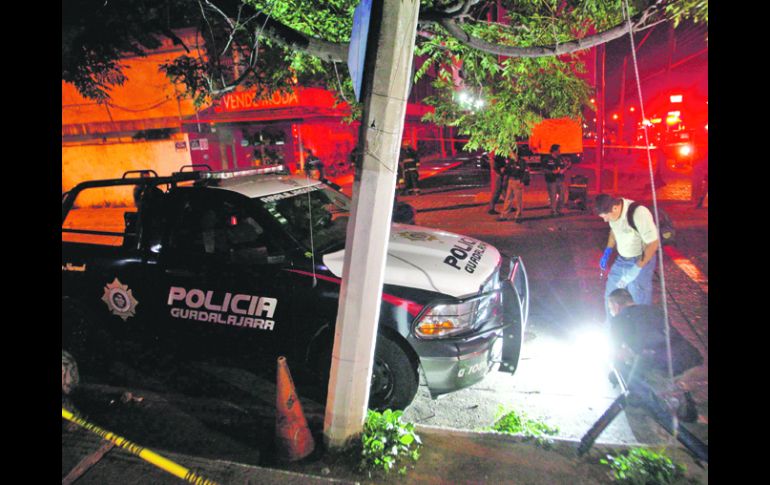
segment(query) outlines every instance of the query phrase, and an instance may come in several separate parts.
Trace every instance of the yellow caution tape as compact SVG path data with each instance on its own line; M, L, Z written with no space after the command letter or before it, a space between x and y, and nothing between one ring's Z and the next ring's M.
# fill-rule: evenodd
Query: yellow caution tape
M138 445L124 438L114 434L84 420L62 407L62 417L96 434L104 439L112 442L144 460L190 483L197 485L218 485L217 482L202 477L182 466L177 464L166 458L148 449Z

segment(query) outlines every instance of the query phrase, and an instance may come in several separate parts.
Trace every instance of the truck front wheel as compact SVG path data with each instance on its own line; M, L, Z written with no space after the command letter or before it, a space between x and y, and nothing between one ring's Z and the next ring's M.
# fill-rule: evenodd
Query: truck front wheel
M418 374L412 361L397 343L380 334L377 338L370 388L369 409L381 410L388 409L398 410L403 409L411 403L418 389ZM318 372L325 399L328 385L333 343L329 342L319 353L318 364Z
M369 407L376 410L391 409L398 410L406 408L413 400L418 388L418 376L411 361L405 352L394 342L383 336L378 336L375 354L370 392Z

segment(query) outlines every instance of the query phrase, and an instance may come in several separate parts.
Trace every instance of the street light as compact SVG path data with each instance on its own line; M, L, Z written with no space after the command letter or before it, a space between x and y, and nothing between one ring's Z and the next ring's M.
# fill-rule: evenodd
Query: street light
M458 95L458 104L462 107L469 110L474 111L484 106L485 102L480 96L476 97L466 91L461 91Z

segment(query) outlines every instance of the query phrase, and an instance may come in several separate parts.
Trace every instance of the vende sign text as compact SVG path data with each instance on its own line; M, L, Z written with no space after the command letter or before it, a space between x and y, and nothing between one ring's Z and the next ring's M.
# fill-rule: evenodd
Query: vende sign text
M233 93L225 94L214 107L214 112L228 112L261 109L265 109L288 106L295 106L299 105L299 98L296 91L292 90L291 92L282 92L276 91L268 96L255 99L255 91Z

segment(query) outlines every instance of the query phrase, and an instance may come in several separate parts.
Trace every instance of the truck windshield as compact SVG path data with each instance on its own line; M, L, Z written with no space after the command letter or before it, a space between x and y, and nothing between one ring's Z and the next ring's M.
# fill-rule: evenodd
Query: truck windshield
M347 222L349 218L350 200L343 194L322 185L316 185L260 198L259 200L267 211L291 236L302 244L305 249L323 252L333 248L343 248L345 243Z

